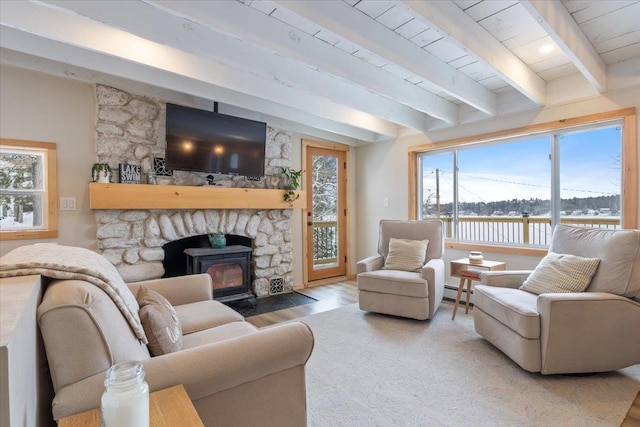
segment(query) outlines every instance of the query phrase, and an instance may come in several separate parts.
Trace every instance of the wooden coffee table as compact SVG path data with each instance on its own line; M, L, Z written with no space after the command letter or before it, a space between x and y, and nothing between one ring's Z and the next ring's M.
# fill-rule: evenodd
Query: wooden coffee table
M472 280L479 280L479 277L473 277L464 273L469 269L475 269L485 271L498 271L506 269L506 263L504 262L484 260L481 264L472 264L467 257L461 259L450 261L450 273L451 277L460 278L457 294L452 317L452 321L455 319L456 313L460 300L462 291L466 283L467 293L466 291L465 314L468 313L471 288L471 284Z
M173 427L177 426L194 427L205 427L197 413L182 384L168 388L150 393L149 410L150 408L150 427ZM101 427L100 407L91 410L63 418L59 422L58 427Z

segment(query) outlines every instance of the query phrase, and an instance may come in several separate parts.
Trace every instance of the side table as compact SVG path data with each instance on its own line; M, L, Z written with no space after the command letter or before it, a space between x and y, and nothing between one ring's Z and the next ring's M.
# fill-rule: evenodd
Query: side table
M195 427L204 427L204 426L185 390L183 385L179 385L150 393L149 409L150 411L150 427L172 427L176 426ZM91 410L63 418L59 422L58 427L100 427L101 423L100 408L96 408Z
M457 309L459 305L462 291L466 284L467 291L466 291L465 314L468 314L469 305L469 301L471 290L471 284L472 280L479 280L479 274L483 271L498 271L506 269L506 263L504 262L484 260L481 264L472 264L467 257L461 259L450 261L450 273L451 277L460 278L457 294L452 317L453 321L455 318Z

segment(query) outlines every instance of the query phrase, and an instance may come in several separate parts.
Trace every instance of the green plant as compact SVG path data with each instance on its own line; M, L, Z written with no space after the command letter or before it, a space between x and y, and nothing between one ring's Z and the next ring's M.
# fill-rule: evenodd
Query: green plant
M284 200L289 203L290 206L292 206L294 201L298 199L300 195L294 191L300 187L301 170L296 170L292 168L288 167L281 167L281 173L284 179Z
M110 182L111 180L112 174L112 170L108 163L94 163L92 167L92 179L94 182L98 181L100 173L101 172L103 171L106 177L107 176L109 180Z

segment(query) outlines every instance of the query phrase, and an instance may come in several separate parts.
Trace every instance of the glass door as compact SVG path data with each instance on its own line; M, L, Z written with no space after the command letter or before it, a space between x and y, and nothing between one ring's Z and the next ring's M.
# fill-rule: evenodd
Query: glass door
M307 203L308 209L305 213L305 219L307 230L307 276L310 281L345 275L346 271L346 155L344 151L313 147L307 147L306 162Z

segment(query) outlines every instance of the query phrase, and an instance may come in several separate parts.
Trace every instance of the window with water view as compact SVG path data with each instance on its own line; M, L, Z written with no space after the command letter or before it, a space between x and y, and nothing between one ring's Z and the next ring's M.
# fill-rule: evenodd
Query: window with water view
M506 141L490 141L481 144L424 153L419 156L419 218L441 218L445 223L447 237L461 241L503 244L545 246L549 243L553 225L560 223L591 227L621 228L621 191L622 187L621 162L622 132L620 123L517 138Z

